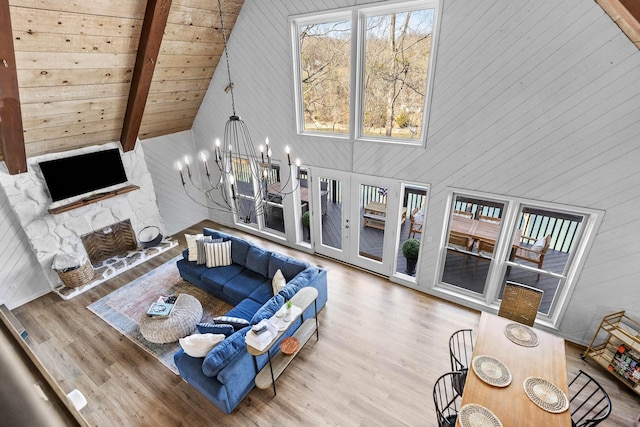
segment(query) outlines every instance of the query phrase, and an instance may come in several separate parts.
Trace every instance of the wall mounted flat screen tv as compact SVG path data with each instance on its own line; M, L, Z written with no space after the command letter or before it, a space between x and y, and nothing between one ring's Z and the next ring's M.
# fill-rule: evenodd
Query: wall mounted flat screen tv
M107 187L127 182L127 178L119 151L117 148L47 161L39 163L47 186L54 202L98 190Z

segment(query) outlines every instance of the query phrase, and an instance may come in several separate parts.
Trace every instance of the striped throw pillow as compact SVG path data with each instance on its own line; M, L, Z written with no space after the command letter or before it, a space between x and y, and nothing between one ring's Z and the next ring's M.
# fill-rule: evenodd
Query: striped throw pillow
M198 239L196 243L197 243L197 246L198 250L197 255L196 264L201 265L206 263L206 253L205 244L212 241L211 237L207 236Z
M210 268L212 267L227 266L232 264L231 253L231 240L219 243L205 243L206 259L206 266Z
M188 261L197 261L198 248L197 247L197 240L204 236L201 234L193 235L189 234L185 234L185 238L187 242L188 254Z

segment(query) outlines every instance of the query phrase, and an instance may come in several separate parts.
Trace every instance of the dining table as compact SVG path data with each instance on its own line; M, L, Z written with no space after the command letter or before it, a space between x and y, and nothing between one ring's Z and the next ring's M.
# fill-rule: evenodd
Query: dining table
M501 224L497 221L489 221L476 219L460 215L453 215L452 217L450 230L458 234L466 235L475 241L482 240L495 244L499 234ZM519 246L522 235L522 231L517 228L513 238L510 259L513 259L513 255Z
M486 408L493 413L504 426L518 426L571 427L570 410L562 408L569 405L568 380L564 339L548 332L526 326L484 311L481 316L472 358L464 386L460 411L466 406ZM456 426L464 427L459 414ZM498 375L495 370L496 366L502 365ZM540 404L535 404L534 399L538 400Z

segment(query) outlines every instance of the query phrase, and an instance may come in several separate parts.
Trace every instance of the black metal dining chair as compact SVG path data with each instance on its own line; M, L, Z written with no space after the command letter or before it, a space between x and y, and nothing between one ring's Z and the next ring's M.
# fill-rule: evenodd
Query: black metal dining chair
M454 386L455 383L459 383L461 374L460 372L448 372L439 377L433 387L433 396L436 412L438 427L455 427L458 413L461 403L461 395Z
M456 331L452 334L449 340L449 346L451 369L453 371L461 372L461 374L458 378L459 382L454 383L454 386L461 396L462 395L467 375L472 359L472 355L474 343L473 332L471 329L464 329Z
M589 427L596 426L610 415L611 411L611 401L608 395L601 385L596 380L586 373L579 369L579 372L569 384L571 418L573 427Z

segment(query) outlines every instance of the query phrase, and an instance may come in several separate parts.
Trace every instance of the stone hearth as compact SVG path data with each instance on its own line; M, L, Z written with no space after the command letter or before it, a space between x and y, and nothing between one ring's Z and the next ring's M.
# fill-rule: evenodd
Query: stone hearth
M63 285L54 289L63 299L67 300L87 291L93 288L107 280L156 256L178 245L178 243L169 237L163 239L159 245L151 248L141 248L127 251L107 259L98 262L92 265L95 275L92 281L84 285L75 288L67 287Z

